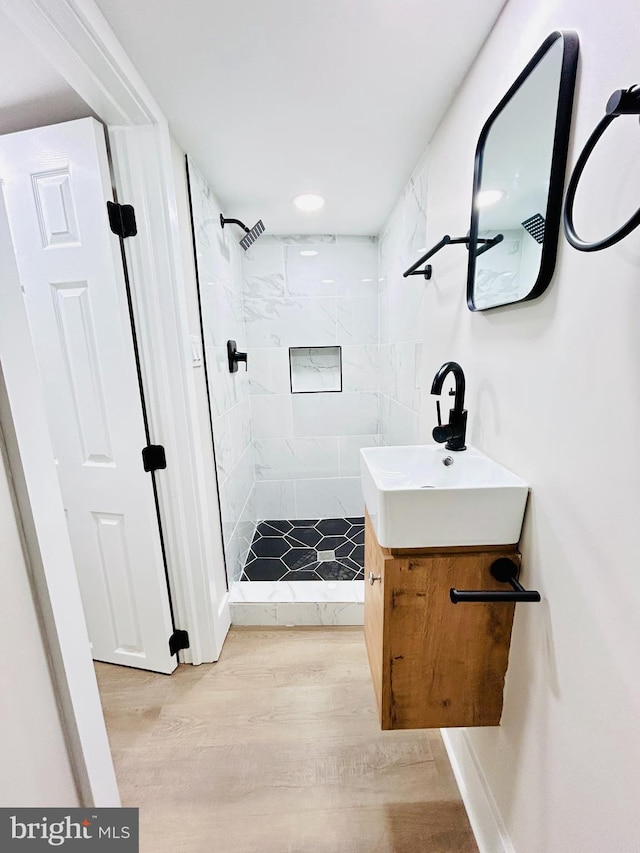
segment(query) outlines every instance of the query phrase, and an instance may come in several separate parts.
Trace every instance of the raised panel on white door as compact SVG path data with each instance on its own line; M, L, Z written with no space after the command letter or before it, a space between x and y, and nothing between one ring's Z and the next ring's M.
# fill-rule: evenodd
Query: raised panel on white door
M77 217L71 187L71 177L68 169L64 169L31 175L35 202L40 228L43 248L62 246L76 246L80 244L80 237Z
M144 653L139 627L140 619L136 606L131 562L125 532L125 520L124 515L93 512L100 559L100 565L107 593L106 601L113 633L113 643L116 651L137 654Z
M66 370L66 376L73 402L72 406L77 426L82 464L114 465L114 461L106 408L104 392L97 352L94 322L87 282L65 282L51 285L60 343Z
M140 452L147 442L119 240L110 232L106 204L112 194L103 127L91 118L0 137L0 173L33 340L42 378L48 418L94 659L171 673L176 664L168 645L173 628L151 475L144 472Z

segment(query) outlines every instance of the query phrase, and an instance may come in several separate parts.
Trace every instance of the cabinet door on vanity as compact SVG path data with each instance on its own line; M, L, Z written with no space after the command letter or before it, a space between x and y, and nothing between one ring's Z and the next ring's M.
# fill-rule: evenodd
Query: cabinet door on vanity
M515 547L465 549L393 550L380 547L368 518L365 539L365 638L380 715L382 729L390 729L498 725L500 720L514 609L513 603L476 603L452 604L448 593L451 587L462 589L504 589L490 574L490 566L497 558L506 557L520 561Z

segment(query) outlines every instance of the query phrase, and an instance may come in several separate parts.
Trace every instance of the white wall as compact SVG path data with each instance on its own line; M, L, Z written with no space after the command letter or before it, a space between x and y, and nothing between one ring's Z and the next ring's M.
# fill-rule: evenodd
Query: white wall
M249 377L256 472L255 505L258 519L317 518L363 516L364 508L359 479L359 447L378 444L378 296L377 243L375 238L343 235L265 235L243 255L243 301L249 363ZM341 392L291 393L289 355L289 348L341 347ZM317 253L311 256L300 254L305 250Z
M97 115L42 53L38 51L4 9L0 9L0 78L3 82L0 98L0 134L6 134L90 116Z
M235 373L229 373L226 340L236 340L239 350L244 349L246 338L242 305L242 279L238 227L229 225L222 229L220 223L221 206L194 163L189 160L189 178L201 306L215 452L215 457L228 581L232 582L239 579L254 532L256 516L253 497L255 477L247 374L243 366Z
M470 441L531 483L532 493L522 543L524 585L541 590L543 604L517 605L501 728L469 729L469 740L516 853L630 853L640 848L640 765L638 652L640 648L640 575L637 558L640 523L640 232L613 248L596 254L579 254L561 238L556 273L548 292L534 302L479 314L470 314L465 305L466 249L449 247L433 259L434 276L424 291L422 386L427 388L437 368L449 358L461 362L467 374ZM636 0L605 4L582 0L510 0L429 147L428 245L448 234L466 233L469 223L474 151L478 134L489 113L548 33L557 28L577 29L581 44L581 63L576 96L571 163L602 114L610 92L639 80L640 16ZM603 236L637 207L640 196L640 141L637 118L622 118L609 130L577 197L576 225L586 237ZM422 401L420 435L427 441L434 419L429 394Z
M54 806L67 807L80 805L54 689L49 663L21 534L2 433L0 431L0 540L2 547L0 562L0 621L4 638L11 644L0 657L0 747L3 768L0 774L0 807Z
M215 580L217 589L223 590L226 584L223 545L218 492L215 468L207 388L204 364L193 367L197 398L198 431L200 436L201 463L204 475L207 512L210 522L210 532L213 549L213 564L209 569ZM185 154L172 139L172 160L175 182L177 209L182 247L181 258L182 258L190 338L196 341L198 351L201 355L203 350L192 231L189 204Z
M420 443L419 416L421 402L420 373L423 344L423 315L425 294L428 283L422 275L403 278L401 274L426 252L427 155L419 163L383 229L379 243L379 351L380 429L382 443L387 445Z

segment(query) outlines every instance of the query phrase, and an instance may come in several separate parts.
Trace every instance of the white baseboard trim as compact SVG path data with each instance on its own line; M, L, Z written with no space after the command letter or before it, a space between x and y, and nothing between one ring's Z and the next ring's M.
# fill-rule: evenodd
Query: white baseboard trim
M470 741L466 729L441 729L441 734L480 853L516 853L514 848Z

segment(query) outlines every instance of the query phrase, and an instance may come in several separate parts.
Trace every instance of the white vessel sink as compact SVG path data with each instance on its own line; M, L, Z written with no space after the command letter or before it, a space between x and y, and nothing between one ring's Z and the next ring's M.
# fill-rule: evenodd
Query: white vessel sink
M366 505L379 543L386 548L450 547L455 546L516 544L519 540L528 492L528 485L508 470L472 448L455 452L433 445L362 448L361 453L362 487Z

